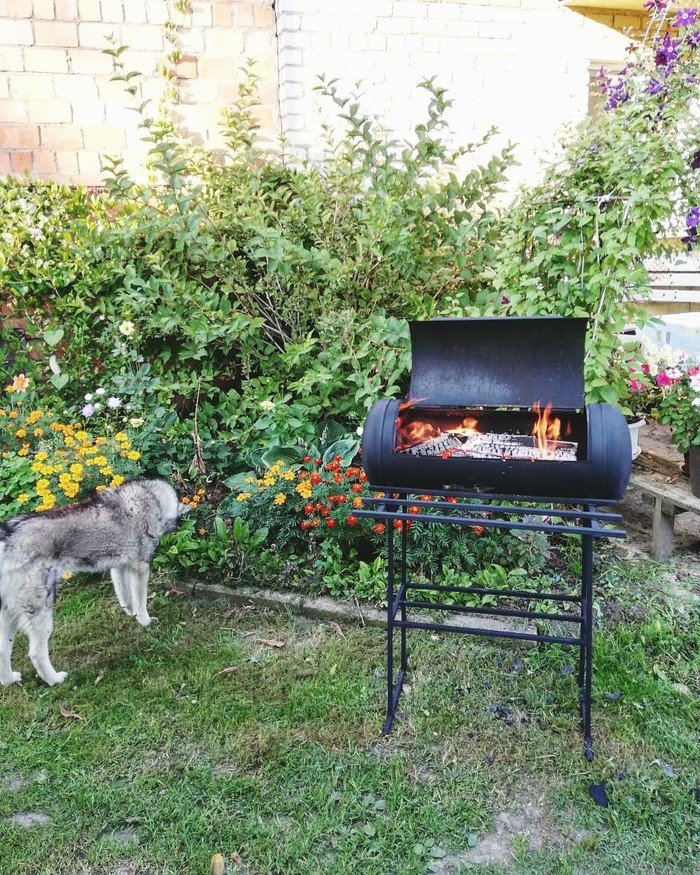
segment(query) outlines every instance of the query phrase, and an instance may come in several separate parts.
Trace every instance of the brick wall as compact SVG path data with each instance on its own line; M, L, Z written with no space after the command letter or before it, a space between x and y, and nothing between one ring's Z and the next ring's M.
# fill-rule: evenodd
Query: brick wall
M113 60L102 51L110 46L106 38L113 34L118 44L130 46L122 57L126 69L143 72L143 96L158 101L164 82L155 72L171 48L165 37L166 21L186 25L178 31L184 57L177 67L179 99L178 114L182 127L192 133L196 141L216 147L220 143L217 128L220 109L235 99L239 70L247 58L254 58L261 81L260 94L265 106L260 111L261 124L271 134L278 130L277 67L272 0L194 0L192 14L183 18L168 0L0 0L0 103L0 173L29 173L66 182L98 185L101 180L101 154L122 154L130 173L143 178L144 146L136 115L121 83L111 82Z
M561 5L558 0L356 0L351 4L320 0L277 0L282 126L291 145L313 156L321 140L321 124L333 116L330 105L314 95L313 88L318 73L340 78L347 93L362 79L363 105L384 118L396 133L407 137L415 124L424 120L425 99L415 90L420 78L434 76L455 102L448 121L458 141L477 141L492 124L501 130L497 143L517 142L517 154L522 166L513 173L514 183L530 178L538 171L540 155L554 143L563 124L580 120L587 112L590 61L594 59L622 60L630 39Z
M247 57L255 58L261 82L261 124L271 138L281 130L294 150L312 156L320 151L322 123L338 116L313 90L319 73L341 78L341 88L349 92L362 79L363 105L400 136L408 136L416 123L423 120L428 97L415 89L420 79L433 76L455 102L448 119L459 142L478 140L492 124L501 130L497 144L516 142L522 167L514 173L514 182L533 177L544 150L553 144L563 124L580 119L587 111L590 61L623 60L628 39L607 26L614 20L596 21L561 6L559 0L352 0L193 0L192 12L179 32L184 57L177 66L179 100L176 117L197 142L217 148L219 109L235 100L239 69ZM0 94L0 173L30 173L63 181L100 184L102 154L122 154L132 175L142 177L145 146L122 85L111 81L112 60L103 53L109 35L131 48L122 56L126 67L144 72L143 96L157 100L164 83L155 73L169 51L164 26L168 20L182 22L171 0L0 0Z

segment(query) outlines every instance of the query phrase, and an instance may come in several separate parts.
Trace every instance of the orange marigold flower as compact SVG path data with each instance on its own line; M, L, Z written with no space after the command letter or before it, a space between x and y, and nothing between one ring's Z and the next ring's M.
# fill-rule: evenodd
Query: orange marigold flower
M378 522L374 524L373 528L373 532L376 534L382 534L385 532L386 528L384 523Z

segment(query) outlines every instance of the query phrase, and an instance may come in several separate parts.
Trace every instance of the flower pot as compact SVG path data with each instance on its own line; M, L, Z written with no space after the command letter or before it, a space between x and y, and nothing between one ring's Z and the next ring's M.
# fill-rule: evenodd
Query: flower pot
M693 496L700 497L700 445L691 445L688 452L688 463L691 489Z
M639 444L639 431L645 426L646 422L642 416L633 421L628 421L628 426L630 435L631 449L631 456L633 460L637 458L641 452L641 448Z

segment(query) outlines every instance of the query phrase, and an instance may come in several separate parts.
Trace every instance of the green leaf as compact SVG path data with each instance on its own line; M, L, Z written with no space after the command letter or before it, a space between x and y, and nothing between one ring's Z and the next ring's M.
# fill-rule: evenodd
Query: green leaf
M287 466L301 463L305 452L298 447L292 446L276 446L265 450L261 457L261 462L266 468L270 468L280 460Z
M65 333L63 328L56 328L58 329L44 331L43 338L47 345L52 348L56 346L63 338Z

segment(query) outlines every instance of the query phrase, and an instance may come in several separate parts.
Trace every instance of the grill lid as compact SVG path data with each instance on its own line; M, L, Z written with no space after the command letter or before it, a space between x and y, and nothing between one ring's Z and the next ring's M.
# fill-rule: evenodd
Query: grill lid
M500 406L530 408L536 402L551 403L555 409L579 409L585 406L583 369L587 323L585 318L539 317L507 317L499 318L439 319L410 323L412 350L412 370L409 400L427 406L471 407L476 406Z

